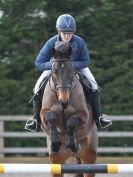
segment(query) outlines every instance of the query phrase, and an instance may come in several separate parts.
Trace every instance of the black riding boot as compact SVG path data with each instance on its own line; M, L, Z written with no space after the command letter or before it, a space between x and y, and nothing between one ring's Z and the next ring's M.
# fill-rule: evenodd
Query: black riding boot
M34 131L38 132L40 129L41 124L40 113L41 108L42 104L42 102L40 96L41 95L35 95L34 99L33 100L34 115L34 116L27 121L25 125L25 129L32 131Z
M112 123L111 119L108 119L110 118L106 115L101 113L101 109L100 98L98 90L93 92L92 93L92 106L95 120L97 127L105 128L111 125Z

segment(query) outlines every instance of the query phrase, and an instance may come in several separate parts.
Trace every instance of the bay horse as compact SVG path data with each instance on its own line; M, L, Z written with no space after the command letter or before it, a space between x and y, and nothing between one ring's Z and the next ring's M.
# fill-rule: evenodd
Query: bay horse
M97 137L97 129L94 120L92 111L91 106L87 104L83 88L75 71L71 60L72 50L70 43L66 42L60 42L56 43L52 53L52 61L51 76L48 81L45 88L43 95L42 104L42 108L40 114L43 129L47 134L47 142L49 151L50 163L62 164L66 163L67 159L72 156L74 156L78 163L87 164L92 164L96 163L98 138ZM84 175L84 177L94 177L96 174L89 173ZM53 174L53 177L63 177L63 174L59 175L57 174Z

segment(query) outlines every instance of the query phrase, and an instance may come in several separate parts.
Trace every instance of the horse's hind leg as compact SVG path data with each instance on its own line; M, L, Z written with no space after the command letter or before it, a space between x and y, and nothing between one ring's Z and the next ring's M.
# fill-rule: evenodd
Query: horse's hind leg
M89 148L84 149L83 152L84 150L83 154L84 154L81 159L83 165L84 164L95 164L96 162L97 153L96 152L94 148L93 150L88 147ZM87 173L83 175L85 176L83 177L95 177L95 173Z
M76 161L78 165L79 164L80 166L81 162L81 161L79 157L76 157ZM84 177L83 173L79 173L74 176L75 177Z
M67 122L67 131L68 141L67 148L69 148L73 151L71 152L75 152L79 150L79 145L76 140L75 135L75 130L79 125L81 121L81 118L76 116L73 116L69 118Z
M51 111L47 111L49 112L46 112L45 116L46 122L47 120L50 126L51 138L51 148L53 152L58 152L60 148L61 143L59 137L58 138L57 126L56 122L57 118L55 113Z

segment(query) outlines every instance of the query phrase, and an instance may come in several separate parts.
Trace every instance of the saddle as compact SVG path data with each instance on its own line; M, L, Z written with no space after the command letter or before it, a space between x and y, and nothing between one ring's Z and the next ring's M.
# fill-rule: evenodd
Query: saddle
M44 78L40 84L39 89L40 94L39 94L41 98L42 99L45 88L48 81L51 76L51 74L50 74Z
M86 100L88 104L91 104L91 101L93 89L91 84L87 77L81 73L77 71L76 72L77 76L83 88Z

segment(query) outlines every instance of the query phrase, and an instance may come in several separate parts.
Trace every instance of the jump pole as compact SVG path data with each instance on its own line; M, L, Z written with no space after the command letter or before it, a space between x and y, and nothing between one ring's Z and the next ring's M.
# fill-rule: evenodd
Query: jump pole
M133 173L133 164L83 164L79 165L75 164L16 164L12 163L14 164L0 164L0 174L4 174L19 173L43 173L56 174L73 173L111 173L113 174L118 173Z

